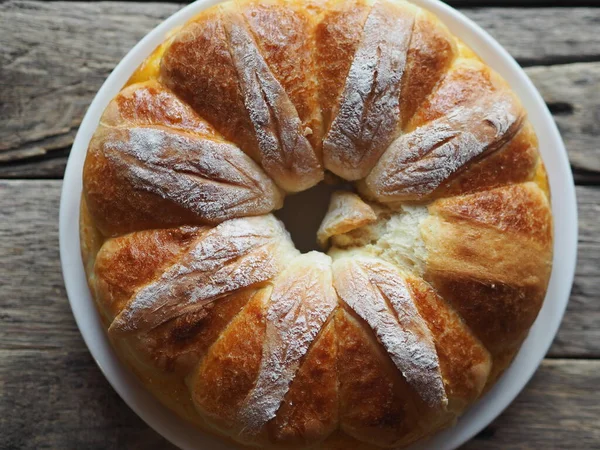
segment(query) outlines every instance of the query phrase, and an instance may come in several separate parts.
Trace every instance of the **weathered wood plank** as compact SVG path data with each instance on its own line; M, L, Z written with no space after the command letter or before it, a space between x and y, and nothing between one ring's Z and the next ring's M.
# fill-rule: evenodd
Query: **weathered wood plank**
M569 154L570 160L576 179L581 182L600 184L600 113L600 63L579 63L573 64L542 67L532 67L525 70L528 74L548 105L560 130Z
M545 360L534 376L532 380L511 406L495 421L474 439L461 448L465 450L524 449L538 448L543 449L597 449L600 441L600 428L597 421L600 416L600 395L597 386L600 381L600 360Z
M0 88L0 176L29 176L62 177L69 149L81 120L95 93L116 64L132 46L159 22L180 8L179 4L155 4L92 2L11 2L0 4ZM24 165L6 167L3 163L14 159L25 160Z
M26 450L69 448L103 449L175 449L170 444L148 427L129 409L112 389L92 360L82 341L78 339L78 350L0 350L0 379L2 386L0 393L0 411L11 413L0 415L0 427L3 431L1 448ZM511 406L483 432L462 449L528 449L534 446L541 448L588 449L597 448L600 436L597 419L600 414L600 392L597 388L600 378L600 360L545 360L530 383Z
M460 10L493 36L502 45L524 66L543 65L600 60L600 37L594 31L598 25L600 10L593 8L477 8Z
M71 351L80 349L79 335L67 301L62 278L58 250L58 211L61 180L0 180L0 284L2 291L0 298L0 349L13 350L41 349ZM600 187L588 187L582 186L577 188L580 228L579 261L569 306L561 328L549 355L555 357L600 358L600 254Z
M566 313L556 338L549 352L549 356L562 357L600 358L600 208L600 187L577 186L576 191L578 204L579 236L577 268L569 302Z
M1 449L45 449L175 449L172 445L150 428L125 404L111 387L94 362L81 338L74 338L77 350L67 351L56 349L0 350L0 428L2 432Z
M57 180L37 181L0 181L0 284L2 291L0 298L0 349L62 349L67 352L80 348L79 333L69 308L61 272L58 244L58 218L60 190L62 182Z
M61 178L70 146L85 111L102 82L127 51L158 22L179 9L180 5L172 3L98 2L87 3L77 2L8 1L0 4L0 87L0 178ZM539 8L533 9L497 8L465 9L467 14L487 29L520 61L529 64L546 64L555 62L600 60L600 35L595 30L600 19L600 9L584 8ZM598 139L598 117L600 109L600 63L528 68L529 72L554 111L565 138L578 181L600 183L600 151L595 143Z

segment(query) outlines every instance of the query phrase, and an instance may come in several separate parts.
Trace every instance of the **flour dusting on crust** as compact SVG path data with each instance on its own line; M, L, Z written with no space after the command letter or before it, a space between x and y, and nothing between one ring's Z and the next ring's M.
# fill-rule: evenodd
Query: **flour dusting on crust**
M134 127L121 129L106 128L102 148L107 159L118 168L121 175L134 189L150 192L191 211L208 222L213 223L236 217L268 213L280 205L281 196L277 188L256 163L235 146L225 142L199 138L195 136L153 127Z
M367 186L377 200L385 202L419 199L432 193L453 175L463 169L468 163L500 148L518 132L523 122L524 114L515 99L510 96L499 94L481 100L472 107L457 107L447 115L420 127L394 141L366 179Z
M256 434L270 420L274 418L300 365L301 360L315 341L337 304L337 296L332 284L331 259L322 253L313 252L297 257L275 280L267 314L267 325L260 371L256 384L241 406L237 417L245 433Z
M236 290L269 280L279 272L287 260L297 254L287 233L280 222L270 215L265 216L231 220L223 223L202 235L186 254L155 281L140 289L110 326L110 332L127 332L151 329L173 318L194 310L200 310L212 301Z
M396 366L400 370L407 381L430 407L444 408L447 404L447 399L440 370L439 362L432 336L426 324L419 314L414 304L409 291L400 273L391 265L379 260L355 256L336 260L333 265L334 285L341 299L346 303L370 326Z
M352 62L341 97L339 110L323 142L324 159L326 168L345 179L354 180L364 177L395 136L399 126L400 116L400 99L401 83L414 22L414 13L382 2L377 2L370 12L363 29L362 39Z
M228 38L229 50L238 75L239 84L244 97L244 103L255 131L261 154L261 163L266 172L283 188L290 191L298 191L311 187L323 178L323 170L311 145L305 136L310 130L304 130L297 111L283 88L273 75L260 53L241 15L236 13L228 15L223 22Z

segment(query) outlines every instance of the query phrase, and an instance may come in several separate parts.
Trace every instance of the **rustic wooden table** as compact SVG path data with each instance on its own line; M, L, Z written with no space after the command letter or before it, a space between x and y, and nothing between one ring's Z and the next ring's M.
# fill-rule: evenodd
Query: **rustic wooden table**
M66 299L59 261L57 229L61 178L73 139L85 111L102 82L127 51L156 24L182 6L174 3L94 2L56 2L9 0L0 2L0 447L4 449L118 449L158 449L173 448L134 414L114 392L93 361L77 329ZM492 0L471 0L458 3L466 14L490 32L522 64L546 100L563 134L576 180L580 222L579 261L568 310L556 340L534 378L505 413L463 448L468 449L569 449L600 448L600 220L600 3L590 1L575 7L572 2L512 1L490 8Z

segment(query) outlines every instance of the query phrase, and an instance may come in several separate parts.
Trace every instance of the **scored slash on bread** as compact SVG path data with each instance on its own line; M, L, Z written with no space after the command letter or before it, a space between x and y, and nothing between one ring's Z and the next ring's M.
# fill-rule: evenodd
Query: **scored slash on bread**
M478 102L471 107L459 106L442 117L400 137L390 145L366 179L366 184L375 199L382 202L421 200L427 197L453 175L465 168L466 164L481 158L487 152L493 152L511 140L521 127L523 119L519 106L509 97L494 96Z
M312 252L295 258L285 270L275 279L266 316L266 332L262 355L261 366L254 387L240 406L238 413L238 419L245 433L256 434L275 416L285 396L302 360L318 337L337 305L337 296L332 284L331 261L329 257L320 253Z
M400 94L402 78L406 63L406 58L414 22L414 8L408 7L400 9L392 3L377 2L372 8L363 26L362 37L354 55L337 108L336 114L323 141L324 164L327 169L347 180L356 180L365 177L384 149L388 146L399 131L400 113Z
M111 341L119 356L161 402L193 424L244 446L272 448L372 449L405 447L450 425L495 382L512 361L541 307L550 276L553 238L548 185L535 134L519 101L505 82L428 12L401 0L234 0L208 9L166 37L107 107L90 143L84 167L80 222L83 259L89 286ZM285 196L337 176L339 181L354 181L356 192L335 191L316 238L329 253L298 253L282 223L269 213L281 207Z
M407 288L394 267L380 261L355 258L339 258L333 265L336 290L342 299L371 327L397 367L409 383L430 407L444 408L447 404L447 399L441 377L437 355L429 329L420 317L411 299Z
M284 189L291 192L303 190L311 187L323 179L323 171L312 147L306 137L310 130L304 129L297 112L284 89L274 76L261 55L243 19L236 14L231 14L228 21L224 21L224 29L228 39L229 49L237 74L244 103L254 130L260 154L260 163L267 173Z
M137 291L127 305L114 320L109 329L109 333L125 333L154 328L171 319L192 310L202 310L207 304L229 293L267 281L280 271L286 260L296 253L281 223L271 216L262 216L252 218L229 220L201 235L181 258L155 281Z

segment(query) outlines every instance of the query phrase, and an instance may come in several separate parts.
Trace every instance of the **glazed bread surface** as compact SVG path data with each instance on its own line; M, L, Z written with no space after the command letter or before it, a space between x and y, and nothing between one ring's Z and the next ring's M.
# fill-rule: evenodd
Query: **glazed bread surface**
M242 447L356 449L402 448L449 426L494 384L515 356L542 306L551 270L553 240L549 190L534 131L521 104L507 84L430 13L403 0L235 0L210 7L165 38L108 106L89 145L83 173L80 227L83 259L90 289L110 339L120 358L162 403L194 425ZM301 254L273 212L282 207L286 196L311 188L326 179L354 186L334 193L316 238L323 250Z

